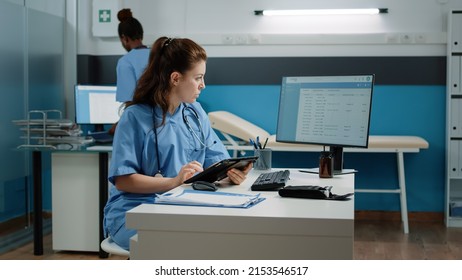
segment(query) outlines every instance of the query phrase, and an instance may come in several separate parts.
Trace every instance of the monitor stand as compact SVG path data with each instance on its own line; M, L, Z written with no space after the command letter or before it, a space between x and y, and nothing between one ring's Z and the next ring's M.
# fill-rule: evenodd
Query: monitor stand
M334 168L333 166L334 175L337 174L342 174L343 168L343 147L335 146L330 146L330 151L332 154L334 161Z
M354 169L344 169L343 166L343 147L335 146L330 146L329 151L331 154L333 158L333 175L339 175L355 173L358 171ZM300 172L316 174L319 174L319 167L315 167L317 168L312 168L301 170L299 170Z

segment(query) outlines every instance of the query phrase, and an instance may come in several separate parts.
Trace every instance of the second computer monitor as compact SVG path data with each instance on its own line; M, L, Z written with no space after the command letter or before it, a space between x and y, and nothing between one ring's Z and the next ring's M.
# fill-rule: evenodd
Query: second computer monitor
M81 85L75 85L76 124L92 124L96 125L111 124L118 122L121 112L121 107L122 103L116 101L116 87L114 86Z

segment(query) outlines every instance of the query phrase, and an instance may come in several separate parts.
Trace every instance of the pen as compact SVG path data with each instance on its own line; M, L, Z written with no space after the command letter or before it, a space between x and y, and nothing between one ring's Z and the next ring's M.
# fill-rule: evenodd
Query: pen
M249 140L251 145L253 145L255 149L259 149L258 148L255 142L250 138Z
M263 146L263 148L264 150L266 146L268 141L268 139L267 137Z
M261 144L259 140L259 136L257 136L256 139L256 143L259 149L263 149L262 148Z

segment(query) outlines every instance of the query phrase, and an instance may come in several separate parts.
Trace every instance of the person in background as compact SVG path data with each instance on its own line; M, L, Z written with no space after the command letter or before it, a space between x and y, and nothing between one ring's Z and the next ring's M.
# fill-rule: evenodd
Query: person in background
M120 22L118 26L118 33L121 44L127 53L119 59L116 67L117 81L116 101L124 103L132 100L133 94L135 90L138 79L140 78L148 62L150 51L142 42L144 32L141 23L135 18L134 18L130 9L123 9L118 12L117 17ZM109 130L109 134L114 135L117 124L116 122Z
M123 102L131 101L134 93L137 81L141 76L148 62L150 51L143 43L143 28L141 24L137 19L133 17L130 9L123 9L118 12L117 16L120 22L118 26L118 32L120 41L127 53L118 60L116 71L117 73L117 86L116 101Z
M125 215L127 211L143 203L153 203L157 194L163 193L183 184L184 181L216 162L230 157L228 152L212 128L206 112L196 100L205 86L204 80L207 55L203 48L189 39L160 37L153 45L147 68L140 78L132 101L128 101L119 122L114 138L109 175L109 180L113 185L110 190L110 196L104 210L104 224L105 232L115 243L128 250L130 237L137 231L125 227ZM233 184L241 184L252 167L250 163L244 170L232 169L228 171L226 180Z

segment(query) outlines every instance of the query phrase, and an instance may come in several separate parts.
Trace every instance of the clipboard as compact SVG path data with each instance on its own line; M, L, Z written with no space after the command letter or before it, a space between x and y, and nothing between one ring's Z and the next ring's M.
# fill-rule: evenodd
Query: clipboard
M186 184L198 181L205 181L211 183L221 180L227 177L227 171L233 168L242 169L246 167L250 162L255 162L258 158L258 156L252 156L248 157L242 157L225 159L218 162L212 165L203 171L195 175L184 182Z
M222 192L208 192L193 190L183 190L179 192L168 192L161 195L157 195L153 204L160 204L184 206L218 207L229 208L249 208L266 199L261 197L260 198L260 193L256 194L245 194Z

